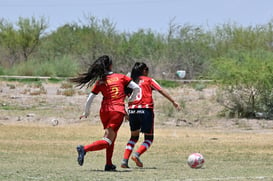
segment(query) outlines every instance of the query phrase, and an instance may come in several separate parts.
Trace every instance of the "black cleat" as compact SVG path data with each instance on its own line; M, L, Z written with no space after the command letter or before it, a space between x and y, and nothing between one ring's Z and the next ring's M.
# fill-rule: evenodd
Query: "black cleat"
M108 171L116 171L116 166L114 165L105 165L105 169L103 170Z
M78 163L81 167L83 165L84 161L84 157L86 153L84 150L84 147L82 145L78 145L80 146L77 146L78 158Z

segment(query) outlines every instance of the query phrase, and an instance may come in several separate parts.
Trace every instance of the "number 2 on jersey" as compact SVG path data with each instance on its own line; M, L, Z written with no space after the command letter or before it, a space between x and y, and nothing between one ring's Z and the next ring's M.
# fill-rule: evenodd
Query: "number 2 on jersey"
M117 98L119 93L119 91L118 87L113 87L112 86L111 91L112 98Z

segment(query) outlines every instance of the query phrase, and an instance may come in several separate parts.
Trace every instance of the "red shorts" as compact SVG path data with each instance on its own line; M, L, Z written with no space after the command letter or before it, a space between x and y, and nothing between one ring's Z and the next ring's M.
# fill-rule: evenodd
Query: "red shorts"
M108 128L112 128L115 132L117 132L121 125L123 121L124 117L124 113L115 111L106 112L104 111L100 111L100 116L104 129Z

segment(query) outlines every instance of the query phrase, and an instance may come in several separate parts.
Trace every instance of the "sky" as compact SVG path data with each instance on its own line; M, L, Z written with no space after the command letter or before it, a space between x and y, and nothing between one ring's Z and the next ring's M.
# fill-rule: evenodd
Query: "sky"
M135 32L141 29L150 29L155 32L163 33L167 33L171 21L177 25L186 25L201 26L206 29L211 29L218 25L222 25L226 23L234 23L241 26L252 26L268 24L273 18L273 1L269 0L0 0L0 19L2 18L13 23L17 21L19 17L28 18L34 17L37 18L44 17L48 20L49 30L54 30L63 25L69 23L78 23L81 21L86 21L85 17L93 16L100 20L108 18L113 23L118 31L125 32Z

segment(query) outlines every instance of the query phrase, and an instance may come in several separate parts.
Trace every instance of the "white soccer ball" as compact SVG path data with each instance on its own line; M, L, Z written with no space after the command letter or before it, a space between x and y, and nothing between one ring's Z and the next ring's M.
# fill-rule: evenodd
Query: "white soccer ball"
M202 154L198 153L193 153L191 154L190 154L187 161L188 165L192 168L201 168L203 165L205 161L205 160Z

